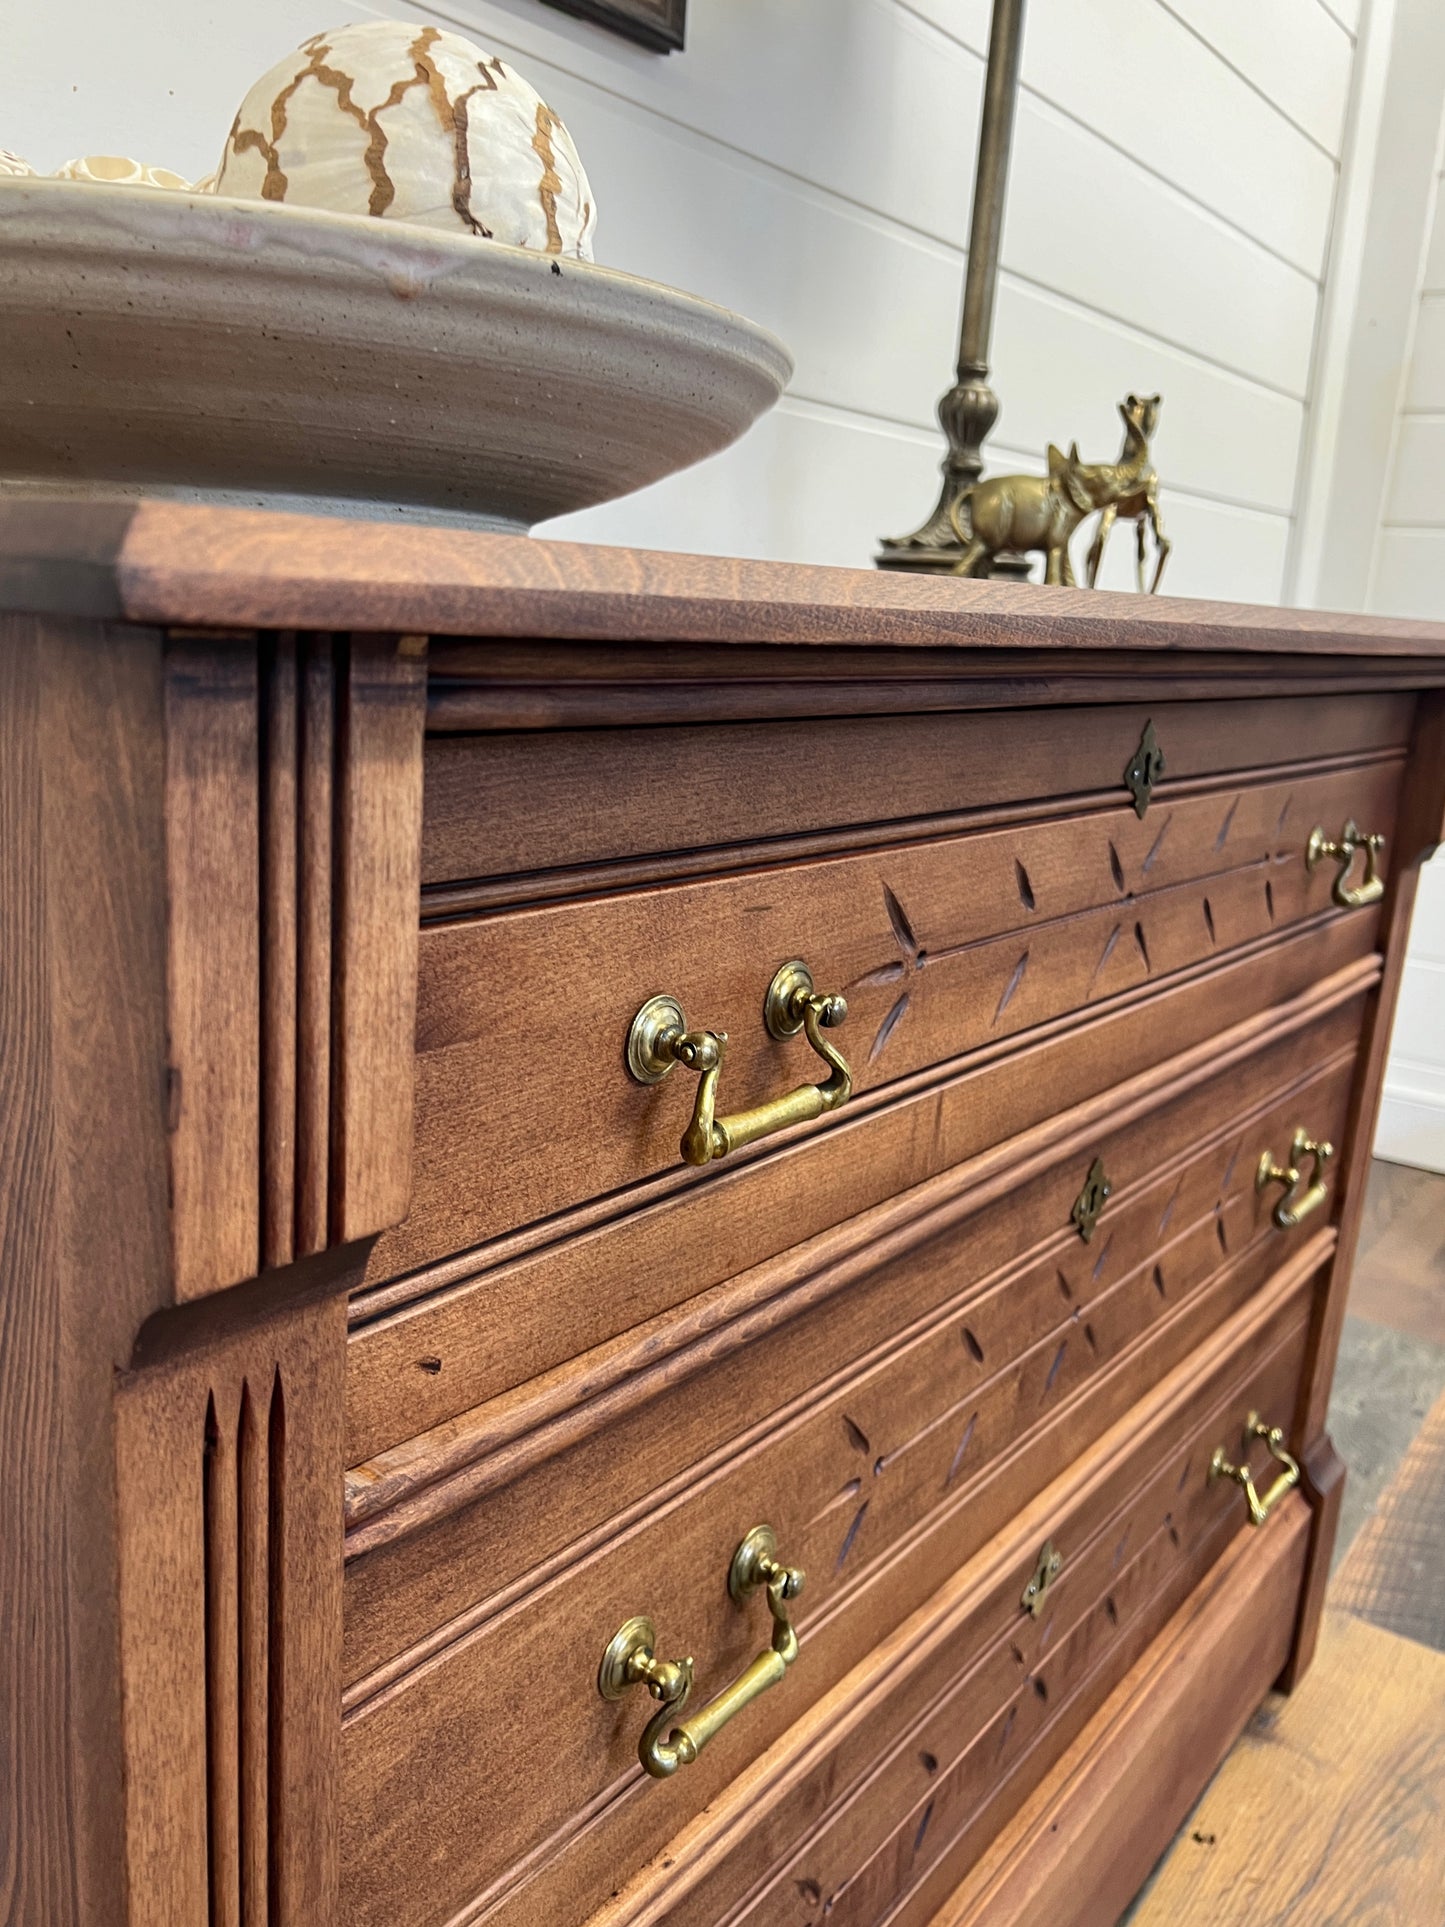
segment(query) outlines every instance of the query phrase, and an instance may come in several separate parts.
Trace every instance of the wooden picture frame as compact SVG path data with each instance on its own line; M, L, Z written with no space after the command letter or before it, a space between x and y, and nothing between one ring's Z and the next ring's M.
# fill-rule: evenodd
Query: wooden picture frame
M615 31L655 51L664 53L683 49L687 0L545 0L547 4Z

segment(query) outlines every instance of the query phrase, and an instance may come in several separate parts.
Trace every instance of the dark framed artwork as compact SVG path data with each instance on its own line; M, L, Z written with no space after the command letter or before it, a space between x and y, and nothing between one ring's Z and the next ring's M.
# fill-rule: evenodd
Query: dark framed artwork
M660 53L683 48L687 0L547 0L547 4L607 27Z

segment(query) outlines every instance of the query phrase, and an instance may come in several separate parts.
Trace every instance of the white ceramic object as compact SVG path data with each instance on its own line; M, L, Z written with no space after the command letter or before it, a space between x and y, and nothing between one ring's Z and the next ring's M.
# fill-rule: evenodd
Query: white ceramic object
M36 170L23 158L9 150L0 148L0 178L22 178L35 176Z
M141 186L186 191L191 190L191 183L172 170L147 165L126 157L97 155L73 159L57 169L52 177L58 180L128 186Z
M763 329L707 302L612 270L443 232L293 207L122 187L91 193L48 179L0 181L0 481L79 494L154 493L520 528L630 492L726 447L775 401L792 369L786 349Z
M590 261L596 209L585 173L567 129L523 78L458 34L412 23L369 21L315 36L256 83L242 103L217 172L215 192L439 228Z

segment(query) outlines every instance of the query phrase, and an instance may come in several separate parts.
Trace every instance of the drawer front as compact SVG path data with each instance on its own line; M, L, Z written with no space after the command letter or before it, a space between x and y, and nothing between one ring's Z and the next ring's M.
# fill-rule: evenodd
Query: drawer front
M814 1918L813 1892L834 1920L873 1922L945 1857L953 1874L1004 1822L1233 1537L1247 1528L1244 1495L1208 1474L1216 1445L1240 1457L1244 1417L1256 1408L1289 1429L1305 1358L1312 1284L1332 1242L1326 1231L1049 1488L1012 1498L987 1549L947 1546L943 1570L927 1570L926 1548L906 1546L888 1574L875 1576L862 1615L833 1601L803 1617L800 1658L785 1678L671 1782L648 1781L631 1756L651 1704L640 1690L613 1707L597 1698L594 1676L614 1601L594 1614L597 1653L572 1682L579 1702L596 1701L586 1734L527 1698L526 1682L564 1667L561 1628L528 1670L511 1674L494 1649L491 1664L514 1690L474 1726L455 1692L407 1708L404 1725L367 1735L365 1717L348 1725L344 1743L345 1910L348 1920L438 1924L457 1917L529 1923L568 1918L789 1921ZM681 1656L698 1602L681 1579L694 1557L675 1540L651 1557L634 1546L627 1601L658 1616L661 1650ZM699 1670L699 1698L737 1672L763 1642L766 1619L730 1608L740 1625ZM592 1797L562 1811L545 1793L548 1778L567 1777L574 1744L598 1748L610 1767ZM1024 1589L1048 1540L1063 1559L1037 1620L1023 1609ZM893 1628L881 1619L907 1582L918 1567L917 1617ZM1255 1447L1261 1489L1267 1462Z
M512 1256L471 1258L361 1295L355 1303L347 1376L347 1462L355 1467L453 1423L464 1455L475 1409L515 1393L530 1426L561 1416L576 1398L572 1359L587 1355L590 1388L628 1376L660 1351L689 1340L726 1307L727 1282L826 1236L831 1227L924 1188L982 1157L1009 1158L1008 1141L1092 1102L1107 1121L1122 1083L1144 1083L1185 1052L1211 1065L1221 1052L1238 1059L1297 1022L1319 983L1357 987L1371 975L1379 912L1366 909L1273 940L1179 982L1042 1030L1021 1046L995 1045L938 1080L921 1080L851 1106L822 1134L741 1163L717 1165L702 1184L659 1184L645 1200ZM359 1508L389 1500L384 1482L368 1495L369 1478L352 1493Z
M1017 1521L1003 1542L962 1573L802 1722L699 1824L640 1872L627 1893L601 1911L611 1927L665 1915L671 1927L820 1922L862 1927L896 1915L921 1923L1006 1823L1223 1554L1241 1538L1255 1543L1240 1488L1209 1475L1214 1452L1247 1461L1263 1493L1279 1469L1258 1439L1244 1453L1245 1420L1258 1413L1289 1431L1304 1368L1311 1282L1306 1278L1244 1314L1206 1361L1191 1360L1191 1377L1164 1386ZM1054 1547L1063 1562L1036 1618L1020 1607L1035 1541L1017 1550L1021 1526ZM1308 1513L1301 1497L1280 1497L1261 1530L1276 1537L1298 1531ZM1284 1594L1270 1604L1286 1623L1293 1617L1294 1598ZM518 1920L536 1904L535 1892L514 1910Z
M1381 695L1026 709L674 727L604 728L433 736L426 742L422 879L433 905L503 901L556 892L562 877L647 859L653 872L677 869L697 851L715 868L721 851L760 844L824 843L847 831L1029 805L1043 797L1121 798L1125 771L1151 721L1167 762L1155 793L1161 805L1183 784L1276 767L1284 757L1300 764L1403 747L1409 740L1413 697Z
M1333 1212L1334 1198L1288 1230L1272 1219L1280 1187L1256 1188L1260 1157L1286 1159L1296 1127L1339 1145L1346 1119L1363 998L1359 996L1211 1076L1199 1070L1176 1095L1031 1160L1002 1158L990 1183L975 1184L966 1170L935 1188L912 1219L878 1235L868 1217L854 1225L851 1251L798 1252L729 1288L739 1314L669 1353L644 1343L633 1374L596 1392L586 1359L570 1372L566 1420L498 1436L525 1412L503 1401L357 1468L351 1474L346 1678L354 1684L555 1557L573 1563L589 1539L615 1534L629 1507L670 1510L678 1494L706 1485L726 1512L751 1505L787 1529L798 1560L816 1573L809 1610L921 1525L937 1504L959 1505L989 1466L1036 1434L1046 1455L1072 1451L1108 1418L1107 1399L1128 1395L1132 1357L1149 1335L1153 1357L1171 1363L1193 1342L1203 1303L1243 1295ZM1114 1191L1086 1243L1071 1215L1097 1156ZM554 1611L567 1618L569 1588L592 1583L572 1573L556 1586Z
M651 1086L628 1075L626 1045L639 1008L659 993L675 1000L689 1026L726 1037L715 1106L722 1118L823 1080L827 1070L800 1035L778 1039L763 1020L767 990L780 965L803 959L820 991L846 995L848 1018L829 1035L849 1062L855 1103L909 1078L1158 986L1294 928L1367 914L1333 904L1334 865L1305 862L1312 828L1337 835L1347 818L1389 837L1402 765L1397 751L1375 752L1249 780L1180 784L1141 819L1127 801L1085 807L1066 796L1009 813L1000 824L879 846L518 908L424 929L420 956L414 1200L407 1223L379 1241L373 1277L431 1262L677 1170L700 1080L681 1063ZM1062 764L1065 734L1077 718L1054 721ZM802 1127L825 1137L836 1119Z
M634 1771L639 1718L620 1716L590 1689L603 1644L631 1613L652 1613L663 1636L688 1639L705 1682L736 1674L762 1638L758 1623L733 1607L720 1580L741 1534L763 1519L777 1527L782 1554L810 1572L800 1617L806 1641L830 1629L805 1691L790 1676L684 1778L705 1799L1032 1498L1315 1232L1327 1213L1281 1230L1254 1179L1263 1152L1282 1156L1297 1125L1338 1138L1348 1102L1361 1000L1358 995L1225 1071L1035 1167L1002 1175L991 1202L967 1187L894 1244L869 1253L760 1332L734 1330L703 1360L666 1361L632 1410L585 1415L570 1450L543 1436L472 1468L456 1490L472 1502L407 1531L384 1512L353 1535L346 1613L351 1708L346 1745L359 1891L391 1866L413 1865L417 1911L379 1917L426 1921L434 1894L458 1908L608 1800ZM1102 1156L1116 1187L1087 1245L1069 1217L1092 1156ZM550 1735L548 1746L507 1762L479 1745L480 1736L518 1725ZM420 1775L428 1781L428 1817L417 1830L396 1804Z

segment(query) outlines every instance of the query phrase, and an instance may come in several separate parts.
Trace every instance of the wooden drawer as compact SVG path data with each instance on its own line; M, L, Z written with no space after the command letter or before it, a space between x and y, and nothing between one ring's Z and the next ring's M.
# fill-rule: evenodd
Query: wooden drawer
M1312 1280L1278 1282L1145 1400L815 1707L695 1822L653 1859L600 1915L613 1927L666 1918L671 1927L821 1921L859 1927L886 1917L922 1923L1044 1776L1205 1575L1230 1549L1273 1556L1279 1539L1295 1540L1289 1575L1265 1607L1285 1635L1294 1618L1307 1510L1292 1494L1272 1509L1262 1535L1251 1533L1240 1489L1208 1475L1216 1447L1241 1460L1246 1418L1260 1412L1289 1431L1303 1370ZM1063 1561L1037 1618L1021 1609L1022 1593L1043 1544L1053 1545ZM1256 1440L1247 1455L1262 1492L1277 1469ZM545 1875L514 1904L514 1919L534 1916Z
M698 1550L675 1530L625 1547L621 1587L596 1586L573 1626L551 1621L528 1666L503 1623L478 1655L493 1684L488 1715L452 1680L440 1691L396 1695L350 1719L343 1741L346 1918L423 1925L459 1919L528 1923L601 1915L607 1922L814 1919L872 1922L900 1895L947 1870L942 1898L1245 1523L1243 1495L1207 1475L1216 1444L1238 1456L1245 1413L1256 1408L1289 1428L1304 1364L1313 1283L1333 1243L1325 1230L1042 1493L999 1474L1007 1504L982 1552L952 1526L907 1543L849 1599L825 1596L804 1615L798 1664L674 1780L646 1780L633 1753L651 1704L640 1690L613 1706L596 1696L594 1667L615 1619L645 1608L658 1618L662 1651L702 1630L699 1698L736 1673L764 1640L766 1613L706 1609L728 1563L691 1583ZM1037 1621L1022 1609L1023 1589L1047 1539L1064 1559ZM522 1596L507 1616L535 1625L538 1601ZM718 1640L705 1621L731 1622ZM897 1602L916 1615L898 1625Z
M1307 1018L1315 995L1349 996L1375 980L1377 912L1364 909L1269 938L1224 962L1036 1032L1024 1043L989 1046L939 1077L921 1077L861 1098L822 1133L713 1170L700 1184L672 1173L609 1204L512 1242L360 1294L353 1300L347 1381L347 1460L353 1467L454 1422L458 1442L447 1463L469 1456L473 1410L517 1389L518 1422L529 1428L561 1420L577 1400L572 1358L587 1355L589 1389L597 1393L736 1312L726 1282L746 1272L764 1279L769 1261L814 1245L832 1226L938 1181L968 1162L978 1174L1013 1162L1008 1142L1031 1130L1037 1143L1053 1140L1066 1110L1106 1123L1116 1115L1118 1086L1150 1092L1188 1059L1208 1069L1247 1059L1263 1043ZM357 1485L354 1503L364 1512L370 1501Z
M484 1622L507 1589L550 1558L564 1561L550 1611L570 1618L580 1548L680 1506L702 1485L786 1523L800 1562L823 1575L809 1591L809 1610L945 1505L960 1505L991 1466L1030 1438L1046 1479L1136 1391L1144 1352L1157 1373L1180 1358L1225 1296L1233 1306L1331 1211L1281 1230L1255 1180L1262 1151L1285 1157L1297 1125L1339 1144L1351 1093L1362 991L1323 1013L1300 1010L1284 1033L1240 1062L1196 1065L1098 1131L1065 1117L1052 1148L1014 1147L984 1182L966 1167L846 1229L728 1286L711 1331L666 1350L653 1332L629 1378L595 1387L596 1360L579 1359L566 1375L566 1420L524 1428L525 1401L497 1401L356 1468L350 1476L346 1675L356 1688L462 1615ZM1088 1244L1070 1218L1096 1155L1115 1189ZM985 1512L974 1503L962 1530L985 1530Z
M589 1400L586 1360L574 1372L567 1423L496 1441L506 1413L477 1413L469 1463L429 1484L430 1452L457 1444L455 1428L355 1480L346 1616L350 1798L361 1858L408 1865L456 1908L596 1807L628 1772L637 1729L585 1691L609 1632L631 1613L656 1607L639 1593L639 1575L666 1586L667 1623L686 1627L705 1679L737 1672L757 1635L715 1584L741 1534L764 1517L777 1527L785 1554L811 1573L802 1626L829 1625L833 1662L814 1662L803 1701L791 1679L687 1776L704 1798L842 1670L852 1664L1260 1285L1292 1245L1319 1254L1323 1213L1292 1229L1277 1230L1253 1179L1263 1149L1283 1155L1296 1125L1339 1139L1349 1101L1363 986L1324 1008L1302 1008L1246 1060L1194 1063L1145 1101L1121 1099L1112 1129L1062 1120L1060 1141L1037 1156L1017 1145L985 1184L970 1170L930 1188L907 1225L859 1224L855 1250L795 1255L773 1292L687 1353L657 1358L615 1392ZM1069 1213L1094 1155L1101 1156L1116 1187L1091 1242L1083 1243ZM517 1723L552 1736L547 1750L513 1761L475 1757L475 1737ZM426 1748L429 1816L418 1828L397 1804L422 1770Z
M602 888L627 879L627 865L646 877L753 862L758 845L780 845L785 855L844 847L884 825L933 824L1034 807L1040 798L1127 803L1123 775L1151 721L1167 758L1154 793L1160 807L1202 780L1402 748L1409 740L1413 698L1383 693L1267 700L1029 708L660 727L562 729L431 736L426 743L422 879L431 911L514 902L567 892L586 877Z
M655 993L675 997L692 1026L727 1033L719 1116L821 1080L824 1070L801 1036L776 1042L762 1020L772 974L792 957L806 961L820 990L847 993L848 1020L832 1034L854 1073L854 1103L919 1074L1139 994L1291 930L1359 914L1332 905L1333 865L1306 867L1305 847L1316 824L1336 835L1348 816L1388 836L1393 830L1407 708L1392 702L1356 706L1306 705L1306 734L1288 705L1224 705L1192 714L1196 763L1213 771L1272 732L1273 769L1176 783L1140 819L1116 776L1111 796L1076 792L1078 743L1112 727L1108 755L1120 770L1138 741L1133 711L1030 715L1029 800L961 828L875 826L849 852L793 857L756 847L729 865L714 851L708 874L663 881L651 862L625 888L602 893L577 871L561 897L424 928L418 991L415 1188L408 1221L379 1241L369 1275L382 1279L677 1172L698 1078L680 1065L652 1088L629 1077L624 1052L635 1013ZM1357 747L1280 765L1279 744L1301 757L1344 733ZM967 719L984 731L1007 727L998 717ZM662 782L665 804L687 769ZM837 1120L803 1128L825 1137Z

